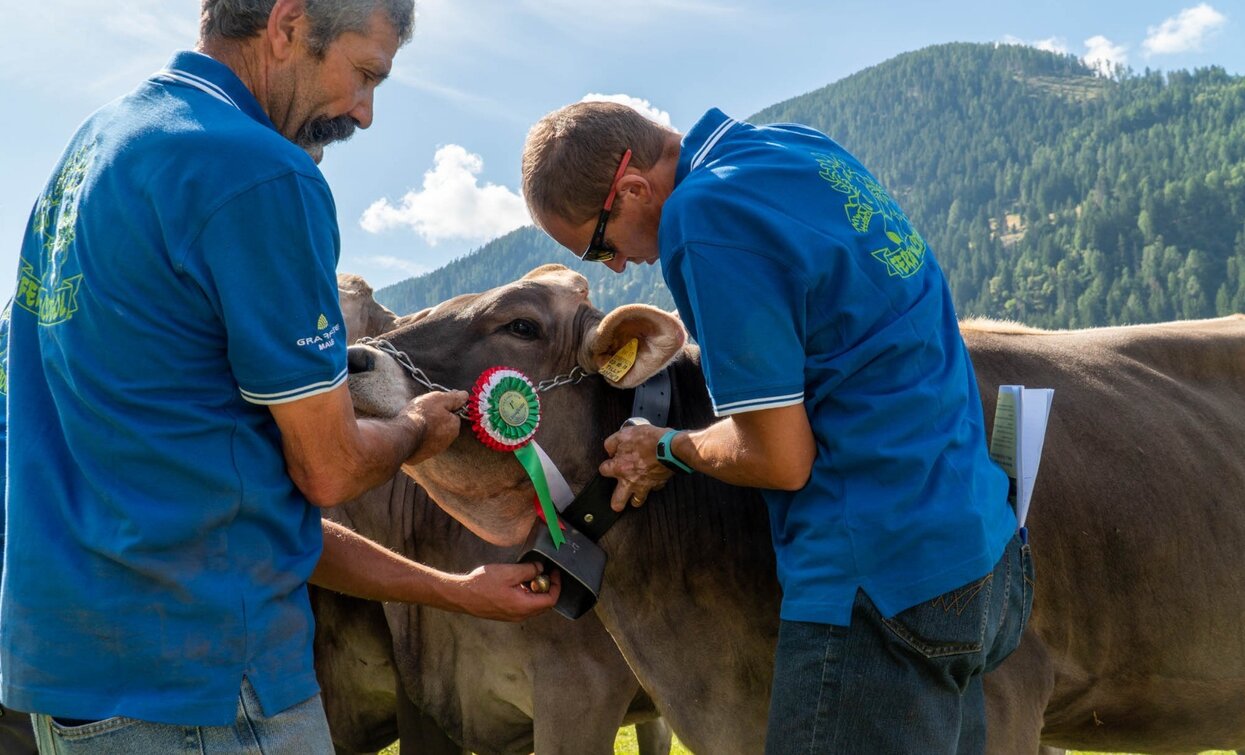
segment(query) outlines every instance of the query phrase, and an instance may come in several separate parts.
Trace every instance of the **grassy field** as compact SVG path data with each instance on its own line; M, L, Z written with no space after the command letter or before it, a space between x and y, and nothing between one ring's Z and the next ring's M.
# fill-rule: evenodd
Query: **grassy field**
M615 755L638 755L634 726L628 726L620 730L615 742ZM691 755L691 751L686 748L678 741L676 737L671 750L671 755Z
M638 755L638 749L636 743L634 728L630 726L620 730L615 743L615 755ZM670 755L691 755L691 751L682 745L676 738ZM396 744L383 751L381 755L398 755L398 748ZM1234 755L1229 751L1207 751L1201 755ZM1097 753L1083 752L1069 752L1069 755L1107 755Z
M634 726L628 726L620 730L615 743L615 755L638 755ZM692 755L690 750L683 746L676 738L670 755ZM397 743L382 751L381 755L399 755Z

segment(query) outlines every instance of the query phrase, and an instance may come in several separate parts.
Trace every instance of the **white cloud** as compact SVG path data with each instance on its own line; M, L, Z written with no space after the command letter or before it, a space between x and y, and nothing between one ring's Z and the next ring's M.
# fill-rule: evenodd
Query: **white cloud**
M1069 51L1066 42L1063 38L1051 37L1046 39L1033 41L1032 46L1038 49L1060 54L1067 54Z
M1087 51L1082 60L1090 67L1103 74L1108 74L1113 66L1124 66L1127 62L1127 47L1123 45L1117 45L1105 36L1096 35L1084 41Z
M360 220L361 227L371 234L395 228L409 227L432 245L449 239L490 240L530 222L525 203L520 196L506 187L494 184L480 185L477 178L483 169L483 159L457 144L441 146L434 155L434 167L424 174L422 189L408 191L395 206L385 198L379 199L366 209Z
M1069 51L1066 41L1062 38L1053 36L1045 39L1040 40L1028 41L1012 35L1005 35L1001 41L1002 44L1015 45L1021 45L1033 47L1037 49L1060 54L1067 54Z
M668 126L672 125L670 114L666 111L656 108L647 100L624 94L615 94L609 95L597 93L589 93L582 98L580 102L600 101L617 103L631 107L655 122Z
M1206 3L1202 3L1194 7L1183 9L1178 15L1164 20L1159 26L1147 28L1148 36L1142 43L1147 55L1171 54L1200 49L1203 39L1227 23L1227 17Z

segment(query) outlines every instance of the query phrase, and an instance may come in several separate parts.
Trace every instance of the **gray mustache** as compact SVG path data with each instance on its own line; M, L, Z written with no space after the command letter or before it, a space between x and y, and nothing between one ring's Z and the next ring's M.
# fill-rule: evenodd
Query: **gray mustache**
M317 118L307 122L299 130L294 141L300 146L306 148L324 146L334 142L347 140L353 135L358 125L354 119L348 115L344 115L334 118Z

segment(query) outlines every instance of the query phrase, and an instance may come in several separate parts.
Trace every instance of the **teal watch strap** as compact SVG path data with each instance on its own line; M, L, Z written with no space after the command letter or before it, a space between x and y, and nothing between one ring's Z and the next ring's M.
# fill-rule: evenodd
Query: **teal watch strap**
M693 473L693 469L676 457L673 450L673 439L682 430L671 429L665 433L657 443L656 452L657 459L665 466L673 471L687 473Z

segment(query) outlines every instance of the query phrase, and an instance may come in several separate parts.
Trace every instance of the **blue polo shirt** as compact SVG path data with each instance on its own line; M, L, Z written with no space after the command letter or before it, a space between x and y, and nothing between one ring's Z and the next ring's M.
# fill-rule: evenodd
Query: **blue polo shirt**
M137 90L93 114L75 134L33 210L23 242L9 338L7 537L0 617L0 695L6 707L91 720L118 715L189 726L233 723L242 677L248 676L269 716L316 694L312 649L313 622L305 585L321 553L320 517L286 474L280 435L268 406L332 390L346 378L345 337L334 280L339 244L332 194L312 159L280 135L241 81L225 66L203 55L184 51Z
M824 134L799 125L752 126L711 109L684 138L673 192L664 205L659 235L663 273L685 323L702 348L702 365L717 415L803 404L810 420L817 452L809 484L797 492L765 491L783 596L783 619L848 625L857 588L865 591L886 617L989 573L1016 528L1004 473L988 458L980 398L945 280L930 250L894 200L861 164Z

